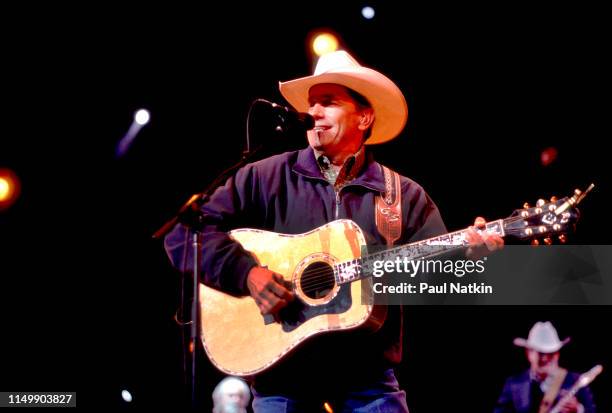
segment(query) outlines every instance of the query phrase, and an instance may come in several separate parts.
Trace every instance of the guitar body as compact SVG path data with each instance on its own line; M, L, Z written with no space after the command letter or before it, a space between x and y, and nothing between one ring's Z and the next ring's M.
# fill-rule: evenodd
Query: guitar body
M231 236L255 256L259 264L281 275L292 284L296 299L280 312L278 321L263 317L253 298L232 296L201 284L200 288L201 308L201 336L204 347L212 363L222 371L230 375L249 376L265 370L308 338L325 332L351 329L361 326L375 330L383 324L386 308L371 305L367 294L371 290L369 278L340 285L336 282L331 266L360 257L365 240L361 229L351 220L338 220L303 234L290 235L252 229L243 229L232 231Z

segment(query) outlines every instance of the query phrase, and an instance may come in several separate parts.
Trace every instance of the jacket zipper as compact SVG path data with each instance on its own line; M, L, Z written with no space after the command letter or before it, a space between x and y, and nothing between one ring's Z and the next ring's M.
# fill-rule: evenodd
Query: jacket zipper
M340 192L342 188L341 187L338 191L334 190L335 194L335 212L334 216L336 221L339 217L339 213L340 202Z

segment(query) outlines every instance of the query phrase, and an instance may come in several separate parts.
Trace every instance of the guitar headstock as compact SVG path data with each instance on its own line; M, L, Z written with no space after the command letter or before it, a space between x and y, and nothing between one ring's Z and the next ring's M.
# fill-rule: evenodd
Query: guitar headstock
M567 242L567 234L573 231L580 214L576 206L594 186L592 183L584 192L577 189L571 197L566 197L559 199L552 197L548 202L542 199L538 200L535 206L531 206L525 202L522 209L515 210L511 216L504 220L504 229L506 234L521 240L531 240L532 244L539 245L541 242L547 245L553 244L553 240L557 240L562 243Z
M590 384L603 370L603 366L601 365L597 365L587 372L582 374L579 378L577 383L579 384L580 388L584 387Z

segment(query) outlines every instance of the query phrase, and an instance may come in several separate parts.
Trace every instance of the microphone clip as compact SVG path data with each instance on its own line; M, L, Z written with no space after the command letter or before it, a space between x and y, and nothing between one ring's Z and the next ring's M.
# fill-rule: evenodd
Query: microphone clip
M285 133L291 130L297 129L302 131L306 131L314 128L315 124L314 118L310 114L303 112L298 112L291 108L263 99L258 99L255 101L267 104L271 108L272 112L275 116L278 123L275 130L280 133Z

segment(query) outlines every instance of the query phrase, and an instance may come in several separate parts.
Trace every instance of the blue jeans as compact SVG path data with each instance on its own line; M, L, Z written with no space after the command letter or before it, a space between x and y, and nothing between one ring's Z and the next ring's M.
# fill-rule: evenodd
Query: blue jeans
M252 388L253 396L253 409L255 413L313 413L324 412L323 403L327 400L335 413L408 413L405 391L399 389L399 385L392 369L384 371L383 377L363 388L345 391L340 394L335 394L329 399L315 400L302 397L298 399L282 395L262 395Z

